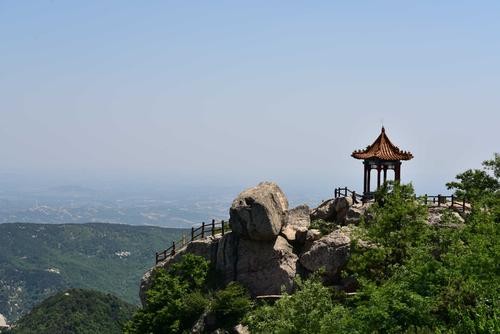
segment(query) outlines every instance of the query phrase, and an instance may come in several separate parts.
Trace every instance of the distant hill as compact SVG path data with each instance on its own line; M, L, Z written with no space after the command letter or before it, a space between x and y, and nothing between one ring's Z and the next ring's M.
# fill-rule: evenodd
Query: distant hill
M136 307L112 295L90 290L72 289L65 292L61 292L45 300L34 308L31 312L21 318L16 324L10 333L15 334L29 334L33 333L42 334L94 334L98 333L115 334L122 333L123 324L131 317Z
M130 303L139 304L138 287L142 274L154 264L154 252L167 247L175 239L179 239L186 230L144 226L137 226L110 224L67 224L61 225L45 224L13 223L11 224L0 224L0 312L11 323L43 300L57 292L71 288L79 288L92 289L112 293Z

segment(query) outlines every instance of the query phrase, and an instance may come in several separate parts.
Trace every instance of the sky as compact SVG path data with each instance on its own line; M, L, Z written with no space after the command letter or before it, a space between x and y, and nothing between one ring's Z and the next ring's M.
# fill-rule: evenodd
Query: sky
M378 135L383 123L390 139L402 149L410 150L416 158L402 165L402 180L413 183L418 193L446 192L444 184L466 168L476 168L500 149L500 2L496 1L196 1L0 1L0 176L26 180L45 179L57 185L69 182L99 183L103 180L133 184L155 183L216 186L246 186L270 179L293 191L333 192L335 185L362 190L363 163L350 157L353 150L367 147Z

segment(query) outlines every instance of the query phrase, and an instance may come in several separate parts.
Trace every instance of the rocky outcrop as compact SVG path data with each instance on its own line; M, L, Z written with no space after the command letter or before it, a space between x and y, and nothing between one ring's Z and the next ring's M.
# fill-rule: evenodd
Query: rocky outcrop
M333 221L335 218L336 213L335 204L335 199L330 199L328 200L323 202L316 208L311 211L310 218L312 220L319 220L319 219L327 221Z
M314 221L320 219L329 222L333 222L338 225L346 225L353 224L355 225L359 223L362 216L369 220L370 216L368 209L372 203L371 202L365 203L353 203L352 197L339 197L334 199L330 199L321 203L318 207L312 210L309 218Z
M367 206L352 203L352 199L340 197L323 202L319 207L311 211L306 204L288 210L288 202L283 192L275 183L264 182L239 194L230 207L230 224L232 231L226 234L194 241L156 266L167 269L188 253L202 256L213 264L222 279L224 285L235 280L246 287L252 296L280 295L283 290L292 292L294 279L297 274L306 274L325 268L325 279L332 281L338 278L339 271L345 264L349 256L350 242L350 228L343 227L325 236L318 230L311 228L311 219L321 219L339 224L356 223L365 213ZM141 302L145 303L146 291L150 288L154 273L153 269L145 274L141 282Z
M226 284L232 281L236 281L236 265L238 257L238 247L240 239L235 233L228 233L222 237L219 243L215 265L217 270L220 274L223 279L223 284Z
M298 258L293 252L292 247L285 238L278 236L274 242L260 241L241 239L238 246L238 256L236 264L236 280L248 288L250 294L254 296L261 295L265 295L280 294L283 287L290 292L293 285L293 280L296 274L296 265Z
M244 238L255 240L269 241L274 240L280 232L285 219L286 212L288 209L288 202L284 194L277 184L270 182L263 182L257 186L246 190L239 194L232 204L230 211L230 218L229 222L232 230L235 234Z
M345 222L346 217L349 210L352 206L353 202L352 198L348 197L339 197L334 200L335 208L335 221L339 224L344 224Z
M273 294L280 294L282 286L290 292L296 272L296 264L298 257L293 252L293 248L284 237L278 236L275 241L263 241L244 239L239 237L233 233L229 233L221 239L217 256L216 268L223 278L225 284L231 281L237 281L246 286L251 295L255 296Z
M455 227L453 228L459 227L463 225L465 221L463 217L458 213L446 207L430 207L428 210L428 218L427 223L432 226L449 227Z
M313 242L309 250L302 254L299 260L303 267L312 272L316 271L320 269L324 269L325 277L331 280L335 279L340 270L347 262L350 252L350 243L351 241L349 229L343 228L344 229L339 229Z
M292 242L296 241L300 243L304 243L308 228L309 228L311 223L310 216L310 208L306 205L301 205L297 207L292 209L287 212L284 225L281 233L283 234L288 241Z

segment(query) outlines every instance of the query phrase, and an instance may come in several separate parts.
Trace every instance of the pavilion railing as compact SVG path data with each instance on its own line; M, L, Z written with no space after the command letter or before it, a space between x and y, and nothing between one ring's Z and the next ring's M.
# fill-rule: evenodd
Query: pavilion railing
M464 212L470 208L470 203L467 202L465 197L460 197L453 195L430 195L426 194L417 198L427 205L431 204L439 207L444 206L448 206L456 210ZM339 187L334 189L334 198L343 197L351 197L355 203L358 200L365 201L374 197L372 196L364 196L359 194L354 191L349 189L346 187Z
M351 197L353 200L353 202L357 202L358 200L362 201L366 199L366 197L360 194L355 191L351 190L346 187L337 187L339 188L335 188L334 194L334 198L343 197Z
M167 259L168 258L175 255L177 251L183 248L188 244L193 241L202 239L206 237L218 235L219 234L223 235L231 230L230 229L228 222L223 220L219 221L212 219L211 223L207 223L203 222L200 226L191 228L190 236L189 238L183 235L182 239L177 241L173 241L171 246L164 250L160 252L156 252L156 264Z

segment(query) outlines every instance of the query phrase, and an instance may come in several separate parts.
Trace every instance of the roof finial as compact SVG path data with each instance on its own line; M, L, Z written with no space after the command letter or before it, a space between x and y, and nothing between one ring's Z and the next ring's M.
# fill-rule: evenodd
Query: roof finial
M385 133L384 123L384 119L382 117L380 121L381 121L382 128L382 132Z

